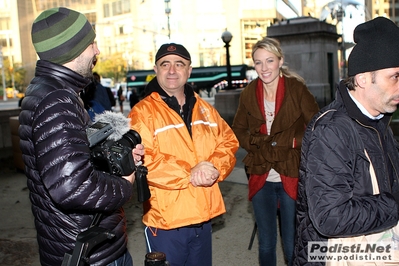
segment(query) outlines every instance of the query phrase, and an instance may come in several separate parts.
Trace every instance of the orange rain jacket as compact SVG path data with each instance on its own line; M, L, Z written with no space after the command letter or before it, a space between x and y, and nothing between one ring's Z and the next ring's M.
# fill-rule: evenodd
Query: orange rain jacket
M135 105L129 115L131 119L131 128L135 130L141 135L142 143L145 147L144 165L149 169L147 177L152 197L144 203L144 210L143 223L147 226L167 230L207 221L225 212L225 206L217 181L210 187L193 187L190 182L190 173L192 168L201 161L210 161L220 172L218 182L224 181L233 169L236 161L235 154L239 146L238 141L229 125L223 120L215 108L196 94L196 102L193 108L192 123L192 138L182 118L172 109L167 105L157 92L153 92Z

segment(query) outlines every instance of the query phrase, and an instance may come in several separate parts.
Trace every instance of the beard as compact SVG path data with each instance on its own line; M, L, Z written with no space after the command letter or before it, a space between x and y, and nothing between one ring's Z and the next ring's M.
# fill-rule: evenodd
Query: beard
M96 56L95 56L91 58L90 59L86 58L81 54L80 56L76 58L77 68L75 71L76 72L82 76L86 78L93 79L93 75L92 70L96 63L97 63L97 59Z

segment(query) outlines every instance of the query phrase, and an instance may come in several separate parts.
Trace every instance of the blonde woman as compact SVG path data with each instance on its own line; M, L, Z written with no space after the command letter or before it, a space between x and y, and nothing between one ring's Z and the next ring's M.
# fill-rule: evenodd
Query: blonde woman
M249 153L243 160L249 175L249 199L252 203L258 230L259 252L259 265L276 265L277 221L277 212L280 208L282 241L285 258L288 264L291 266L294 246L295 226L295 203L297 192L301 144L306 126L319 109L314 97L307 88L303 79L296 74L289 71L284 65L284 57L279 43L276 39L266 37L255 44L252 51L252 57L258 77L249 84L241 93L239 104L232 126L241 146Z

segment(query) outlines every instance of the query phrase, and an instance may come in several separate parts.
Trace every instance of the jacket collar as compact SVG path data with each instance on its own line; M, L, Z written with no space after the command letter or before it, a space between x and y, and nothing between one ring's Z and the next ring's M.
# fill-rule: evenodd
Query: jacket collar
M179 114L179 110L180 108L177 99L173 96L169 96L160 86L156 78L153 78L147 85L145 89L145 96L147 96L154 92L158 93L163 100L167 103L169 107L175 110L177 107L177 111ZM192 88L189 84L186 83L184 87L184 91L186 98L186 104L189 103L191 98L194 97L194 92Z
M355 103L351 98L347 90L347 88L344 82L345 81L341 81L338 87L338 89L336 95L337 101L342 102L346 109L348 113L348 116L355 120L357 120L362 124L370 126L375 127L376 122L381 121L382 121L387 127L389 123L392 116L392 114L384 114L383 118L379 120L375 120L371 119L362 113Z
M179 104L175 96L169 96L160 86L156 78L153 78L147 85L145 89L145 96L155 93L159 95L160 97L168 106L170 108L180 115L185 123L191 135L191 127L192 111L196 102L195 94L191 86L186 83L184 87L184 91L186 99L186 103L183 107L183 111L181 114Z
M305 86L294 78L284 78L285 85L284 96L281 102L281 106L279 109L280 114L276 115L273 125L274 130L280 130L284 129L288 126L300 116L301 112L296 108L298 100L299 100L296 88L299 86ZM256 90L257 79L254 79L244 90L247 95L248 95L247 100L245 100L246 107L249 113L256 119L265 122L264 114L262 114L260 106L259 106L255 90ZM280 115L284 117L284 119L280 119ZM291 115L286 116L287 113Z
M38 60L36 64L35 77L46 76L50 76L58 80L63 83L66 83L65 87L73 89L77 94L81 91L92 82L89 78L85 78L76 72L68 68L58 64L53 63L49 61L43 60Z

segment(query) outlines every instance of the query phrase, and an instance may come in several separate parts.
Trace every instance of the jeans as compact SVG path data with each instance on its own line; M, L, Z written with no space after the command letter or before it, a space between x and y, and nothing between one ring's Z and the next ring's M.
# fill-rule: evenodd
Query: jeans
M131 256L128 250L126 250L126 252L121 256L117 259L106 266L133 266L133 261ZM143 259L144 261L144 258Z
M260 189L252 199L253 208L258 229L259 255L259 264L262 266L272 266L276 265L277 224L277 211L279 206L280 211L281 223L280 230L282 237L283 250L285 258L289 266L292 264L294 248L295 226L295 202L284 190L281 182L265 182L265 184L261 190Z

